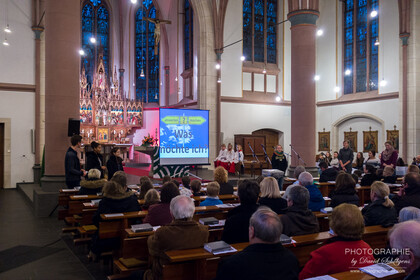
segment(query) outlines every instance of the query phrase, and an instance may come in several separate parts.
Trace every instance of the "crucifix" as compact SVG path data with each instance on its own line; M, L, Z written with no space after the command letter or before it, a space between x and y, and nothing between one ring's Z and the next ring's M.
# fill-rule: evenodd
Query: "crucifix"
M154 37L155 40L154 53L156 56L158 53L158 48L160 40L161 30L160 24L171 24L171 21L167 20L163 20L156 18L143 17L143 19L155 24L155 28Z

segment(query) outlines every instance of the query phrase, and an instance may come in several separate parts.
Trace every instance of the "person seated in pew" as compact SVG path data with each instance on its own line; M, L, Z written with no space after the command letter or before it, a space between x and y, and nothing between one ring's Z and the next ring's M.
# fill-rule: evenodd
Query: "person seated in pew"
M182 195L189 197L192 197L193 195L192 191L190 189L186 188L180 184L177 180L172 180L172 181L178 188L181 196Z
M162 180L162 187L163 185L164 184L171 181L172 179L169 175L165 175Z
M304 172L300 174L298 179L301 185L302 186L308 189L310 196L309 202L309 206L308 206L311 211L321 211L319 210L325 207L325 202L323 197L320 191L317 187L313 182L313 178L311 174L308 172Z
M358 182L359 178L358 175L357 175L353 173L352 175L351 173L351 175L353 179L356 183L356 188L361 186L360 185Z
M150 179L148 177L144 176L143 176L145 179L141 180L143 179L140 179L140 191L139 200L144 199L146 194L149 190L154 188L152 183ZM146 181L146 177L147 179Z
M140 211L141 209L136 196L131 191L127 191L127 185L123 186L115 181L111 180L105 184L102 191L103 193L103 198L100 202L97 210L92 219L94 224L98 227L101 220L100 216L101 214L120 213L136 211ZM112 250L119 244L119 238L105 239L99 239L97 232L92 238L91 250L88 256L91 259L96 260L100 256L101 252ZM115 173L112 179L117 179L115 178L122 175Z
M190 183L191 181L189 176L183 176L181 179L183 187L187 189L190 189Z
M340 173L336 179L336 186L335 190L331 194L331 201L330 206L334 208L335 207L343 203L349 203L354 205L359 206L360 201L356 191L356 183L351 175L347 173Z
M337 273L347 271L374 264L375 260L372 254L372 249L367 243L362 240L365 226L363 217L360 210L354 205L345 203L334 208L330 220L330 226L334 236L326 241L324 245L318 249L311 252L311 257L299 275L299 279L305 279L318 276Z
M420 279L420 246L419 248L420 240L420 223L417 221L407 221L402 223L397 224L392 228L389 236L391 248L396 249L403 254L399 255L400 265L404 270L409 275L403 279L408 280L416 280Z
M364 168L364 173L366 174L362 177L361 182L361 186L369 186L375 181L379 180L379 179L376 173L376 169L373 165L367 164L366 164Z
M287 201L282 198L279 190L278 183L276 179L272 177L267 177L259 184L260 186L261 194L258 203L263 206L266 206L278 214L282 214L285 213L287 206Z
M151 205L154 205L160 203L160 196L158 191L152 188L153 189L149 189L144 197L144 204L142 205L142 209L144 210L148 210Z
M411 172L412 173L407 173L404 177L402 185L397 195L392 196L392 201L394 202L397 213L403 208L409 206L413 206L420 209L420 174Z
M315 233L319 232L319 224L317 218L308 207L310 197L309 192L304 186L295 185L290 191L287 199L287 203L288 207L285 214L280 216L281 221L283 226L283 233L288 236L294 236Z
M394 175L395 171L395 169L389 166L388 166L383 169L382 178L382 180L384 183L395 184L396 181L398 176Z
M156 232L148 238L149 262L151 265L150 269L145 271L143 279L148 280L157 279L161 279L162 275L162 266L167 263L166 251L174 250L191 249L203 247L208 240L209 233L207 227L198 223L192 219L194 214L195 208L193 200L185 196L177 195L179 196L174 197L170 203L170 214L173 218L169 225L165 225L156 230ZM140 276L138 279L142 279Z
M420 172L420 168L416 165L410 165L409 167L408 165L407 172L407 173L414 172L414 173L418 173Z
M191 186L192 195L195 196L202 196L206 195L206 193L201 191L201 182L198 180L194 180L192 181L190 186Z
M228 212L222 236L222 240L229 244L244 242L249 242L248 235L249 220L252 215L258 208L257 202L260 191L258 184L255 181L245 180L241 182L238 188L238 193L240 205L232 209Z
M150 206L148 212L146 216L143 220L144 223L148 223L154 226L160 226L169 224L173 220L170 211L170 203L172 199L180 194L179 190L173 182L166 182L162 187L160 196L161 202Z
M415 207L409 206L401 209L398 220L399 222L403 222L411 220L416 220L420 221L420 209Z
M371 203L362 209L362 213L365 222L365 226L382 225L387 226L395 224L397 221L397 215L396 211L394 207L394 203L390 200L389 195L390 193L389 186L384 183L379 181L375 181L371 186L370 196L372 203Z
M296 180L293 184L294 185L300 185L300 183L298 179L300 174L301 174L301 173L306 171L305 167L301 165L297 165L299 166L296 166L295 171L294 169L293 177L297 179Z
M337 169L338 170L340 166L340 161L339 163L338 155L339 155L337 151L336 150L333 154L333 157L331 161L330 162L330 166Z
M233 186L229 183L228 182L228 173L226 169L222 167L217 167L214 171L214 181L218 182L220 186L220 195L229 194L233 194Z
M207 196L205 200L200 203L200 206L212 206L222 204L224 203L218 198L220 187L218 183L216 182L210 182L207 186Z
M328 167L328 164L325 162L321 162L319 165L321 172L319 180L319 182L322 182L335 181L338 173L337 169L332 167Z
M363 154L362 152L358 152L354 163L355 165L355 167L354 168L358 170L363 170L364 163L364 159Z
M88 179L86 180L82 180L80 183L81 187L78 194L81 195L95 195L98 193L102 192L102 188L107 181L107 179L100 179L101 173L98 169L93 168L89 170L88 175Z
M376 158L376 154L375 150L372 150L368 152L368 156L365 160L365 165L369 164L375 166L373 167L378 168L380 165L380 159Z
M277 214L267 207L261 206L250 218L248 231L249 241L249 245L243 251L229 257L221 260L218 266L217 275L215 280L225 280L237 279L246 280L263 279L267 280L276 279L297 279L299 271L299 264L296 256L287 249L283 247L280 241L280 237L282 232L282 224Z

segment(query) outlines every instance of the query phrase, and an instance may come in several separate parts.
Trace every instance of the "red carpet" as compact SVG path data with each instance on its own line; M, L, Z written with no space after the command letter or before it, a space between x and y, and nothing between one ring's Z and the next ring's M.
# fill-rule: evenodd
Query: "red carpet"
M149 176L149 171L150 167L139 168L127 167L125 165L124 170L124 172L131 175L140 176Z

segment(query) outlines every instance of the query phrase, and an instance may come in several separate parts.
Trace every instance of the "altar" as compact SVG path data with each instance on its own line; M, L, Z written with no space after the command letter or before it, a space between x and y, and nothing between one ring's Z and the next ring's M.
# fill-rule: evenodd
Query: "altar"
M135 146L134 150L149 155L151 159L152 165L149 172L149 176L155 178L162 178L167 175L174 177L179 177L188 176L189 170L189 166L181 165L160 165L159 146Z
M102 57L100 54L99 59L99 63L94 74L92 83L88 83L84 67L80 76L80 132L83 144L90 144L93 140L103 144L132 144L129 137L136 129L142 127L143 119L143 103L140 101L127 99L121 91L118 80L117 70L115 66L112 77L107 77Z

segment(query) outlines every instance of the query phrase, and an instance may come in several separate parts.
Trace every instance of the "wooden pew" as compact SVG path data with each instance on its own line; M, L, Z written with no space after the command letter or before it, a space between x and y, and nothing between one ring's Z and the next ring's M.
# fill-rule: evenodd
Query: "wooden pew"
M361 271L356 271L358 272L352 271L345 271L347 272L343 272L330 275L332 277L339 280L373 280L378 278L375 278L375 277ZM400 279L404 279L406 275L405 271L400 267L397 265L393 263L389 263L388 265L389 265L398 271L399 273L387 277L381 278L379 279L383 280Z
M227 194L225 195L218 195L219 199L223 201L223 203L239 203L238 196L231 194ZM200 202L204 201L207 197L208 196L194 196L193 198L196 206L199 206Z
M221 257L222 257L234 254L231 253L215 256L202 248L196 248L198 249L180 250L169 251L165 253L167 254L169 261L168 265L164 265L163 274L164 275L163 279L212 279L216 276L217 264ZM332 237L328 232L321 232L319 233L293 237L296 243L283 245L293 252L299 260L300 266L304 266L309 259L310 253L322 246L325 241ZM384 248L386 245L386 240L388 229L380 226L365 227L365 231L363 238L368 244L372 243L371 248L377 248L379 247ZM239 252L243 250L249 244L247 243L231 244ZM190 273L185 275L181 274L185 268L189 269ZM188 278L191 274L193 278Z

